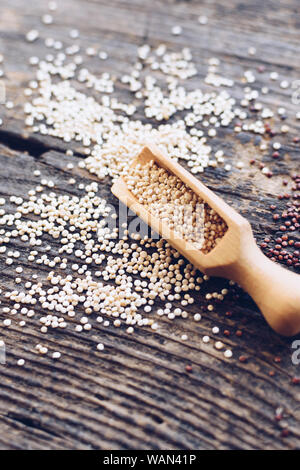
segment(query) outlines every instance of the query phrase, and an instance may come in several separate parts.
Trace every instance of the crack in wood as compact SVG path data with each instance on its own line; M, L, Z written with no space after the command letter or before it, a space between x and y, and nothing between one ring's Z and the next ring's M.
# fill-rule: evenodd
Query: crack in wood
M37 421L37 420L27 416L22 415L19 413L13 412L9 412L5 415L4 415L0 413L0 416L5 416L9 418L22 424L27 427L36 429L37 430L42 431L50 435L51 436L62 438L63 436L41 425L41 423Z
M31 136L25 137L20 134L10 131L0 129L0 143L5 146L9 149L14 151L26 153L34 157L40 157L44 154L48 152L53 151L58 152L64 154L64 151L58 146L52 145L48 145L44 143L40 140ZM73 155L82 157L83 155L78 152L73 151Z

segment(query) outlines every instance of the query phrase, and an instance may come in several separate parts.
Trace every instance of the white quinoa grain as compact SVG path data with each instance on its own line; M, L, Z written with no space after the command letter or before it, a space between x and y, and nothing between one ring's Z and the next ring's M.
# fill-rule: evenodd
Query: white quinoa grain
M224 356L227 358L231 358L232 356L232 351L228 349L226 351L225 349Z
M208 23L208 19L207 16L203 15L202 15L198 17L198 21L201 25L205 25Z
M33 29L34 30L30 30L26 35L26 40L29 42L33 42L38 39L39 35L39 32L38 31Z
M175 35L180 35L182 32L182 27L177 25L176 25L172 27L172 34Z

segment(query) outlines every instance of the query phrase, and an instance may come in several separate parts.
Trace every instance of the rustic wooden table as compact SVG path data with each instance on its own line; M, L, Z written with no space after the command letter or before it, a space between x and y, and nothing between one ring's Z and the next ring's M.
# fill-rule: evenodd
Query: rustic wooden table
M15 321L10 328L3 328L2 321L6 316L0 308L0 334L6 345L7 365L0 365L0 449L292 449L299 448L300 388L291 381L299 372L299 366L292 364L292 339L284 339L272 332L248 297L237 289L212 313L204 309L207 304L201 293L198 303L189 308L191 312L202 312L203 320L199 323L189 320L168 321L164 319L158 332L140 328L131 336L123 329L97 327L84 336L68 329L47 336L49 346L58 345L63 354L60 362L35 355L32 346L41 340L38 318L31 319L24 329ZM86 47L99 45L110 54L104 68L112 73L123 73L134 60L137 46L146 43L155 46L163 42L175 50L190 46L199 74L191 80L191 86L201 86L209 57L221 58L223 72L239 84L229 92L240 99L242 91L240 79L242 70L265 66L266 70L254 85L260 88L265 84L273 90L263 98L266 105L283 106L293 117L297 107L290 100L291 91L270 85L269 73L274 70L291 81L299 78L300 37L299 32L300 14L297 0L278 2L274 0L187 1L97 0L61 0L51 29L41 23L41 16L47 12L48 1L2 0L0 12L0 51L5 57L5 77L7 98L15 103L13 110L0 106L3 124L0 128L0 196L18 195L26 197L27 191L40 181L32 172L39 168L45 177L51 176L58 190L76 194L76 187L65 189L71 173L75 174L78 181L87 182L92 176L76 167L72 172L66 169L66 163L82 157L82 149L74 144L66 145L61 140L30 133L24 124L24 89L34 76L27 59L32 56L44 57L48 50L41 39L32 43L24 41L26 32L36 27L44 40L49 35L69 44L69 29L78 28L81 33L81 43ZM243 132L238 138L228 129L222 130L214 145L225 150L230 162L239 154L239 159L246 162L245 169L225 173L223 169L208 169L202 178L205 183L250 219L259 242L267 235L276 236L276 226L269 209L270 204L275 203L280 211L285 204L276 197L282 192L281 177L299 169L299 146L286 136L280 162L275 165L271 157L263 158L274 169L275 177L268 179L248 164L250 156L257 154L257 137ZM201 339L204 334L221 338L235 353L229 361L212 347L202 344ZM0 289L13 289L15 271L4 263L4 255L0 255ZM28 248L16 241L24 271L24 279L30 279L34 271L43 278L46 274L46 267L34 270L27 262ZM96 336L100 334L106 347L102 354L95 353ZM108 181L101 185L100 193L113 203ZM184 28L180 36L171 35L171 27L178 24ZM210 280L210 292L225 283L221 280ZM201 27L197 21L199 14L208 16L208 24ZM96 73L100 63L90 58L89 68ZM65 156L65 149L70 147L78 151L74 157ZM19 356L27 359L24 368L16 365ZM212 325L219 325L220 335L211 335ZM290 121L293 136L297 134L296 119ZM248 55L249 45L258 49L255 56ZM189 342L180 340L182 331L189 335ZM193 366L192 374L185 371L188 364ZM238 361L241 355L247 356L247 362ZM230 336L223 336L223 330L230 330ZM8 301L1 296L2 307ZM242 336L235 335L237 330L242 330ZM57 249L53 242L52 253Z

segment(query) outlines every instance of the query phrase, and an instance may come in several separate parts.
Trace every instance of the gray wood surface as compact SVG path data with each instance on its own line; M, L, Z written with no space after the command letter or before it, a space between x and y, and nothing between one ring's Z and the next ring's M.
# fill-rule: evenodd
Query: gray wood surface
M0 365L0 449L299 449L300 388L290 380L300 374L299 367L291 363L291 339L284 339L272 332L246 294L236 289L213 313L202 308L206 303L202 292L189 312L202 312L203 320L196 324L192 319L171 321L162 318L159 333L139 327L131 337L124 329L105 328L99 324L83 335L69 329L49 334L45 342L63 353L61 360L54 363L50 357L39 357L32 352L32 345L41 341L37 318L31 319L23 329L15 323L9 328L2 328L2 308L8 301L1 297L0 316L0 338L6 341L7 365ZM273 92L262 97L266 105L285 106L293 136L282 139L284 157L276 167L271 156L264 158L276 175L270 180L247 165L243 171L234 170L228 174L222 169L208 169L200 179L250 219L258 242L268 234L274 236L276 227L269 209L269 204L276 204L279 212L285 204L276 197L282 192L281 177L299 170L299 147L291 138L299 133L299 125L293 117L296 109L290 98L290 92L270 83L269 72L275 70L284 78L295 81L300 77L299 6L297 0L275 1L212 1L70 0L61 0L51 28L40 23L41 15L47 12L47 1L2 0L0 8L0 52L5 55L5 79L8 97L17 105L10 111L0 106L3 124L0 128L0 196L25 195L39 180L32 171L39 168L44 177L50 176L59 192L77 194L76 186L67 184L71 174L80 182L88 182L92 176L77 168L66 170L66 164L82 156L82 147L72 143L68 146L58 139L32 134L24 127L24 88L34 74L27 61L32 54L43 57L47 51L41 40L29 44L24 38L28 30L37 28L43 38L51 36L68 43L69 29L78 28L81 33L81 43L86 46L99 45L108 52L109 58L102 66L111 73L124 73L134 61L137 46L147 42L153 46L163 42L175 50L187 45L191 48L199 73L190 82L190 88L202 86L207 58L215 56L222 60L221 69L227 77L238 81L231 93L239 99L242 95L240 77L243 69L264 65L266 69L255 86L268 85ZM242 161L249 162L249 155L256 155L253 135L234 136L228 128L214 141L215 149L225 148L228 161L234 160L237 153ZM219 337L234 351L234 357L227 361L221 353L201 342L203 334ZM16 240L25 278L30 279L34 271L43 277L47 268L33 268L28 262L26 248ZM13 289L15 274L0 255L0 289ZM100 194L116 205L108 180L100 186ZM224 280L211 279L206 287L209 292L228 284ZM172 36L171 29L174 24L180 24L184 30L180 36ZM200 14L208 15L209 23L200 27L196 20ZM89 69L97 74L99 62L90 58ZM106 347L102 353L94 352L99 337ZM221 335L210 335L213 325L220 326ZM78 154L70 158L63 152L72 147ZM27 359L24 368L16 367L18 357ZM279 422L275 418L277 408L282 408L283 419ZM248 46L256 46L257 54L253 57L248 54ZM183 331L190 338L186 343L180 339ZM247 362L239 362L239 355L247 355ZM127 93L120 87L116 92L125 97ZM188 364L193 366L192 374L185 371ZM230 330L230 337L223 336L223 330ZM282 436L283 429L288 429L289 436ZM53 242L50 254L57 251ZM242 330L242 336L236 336L236 330Z

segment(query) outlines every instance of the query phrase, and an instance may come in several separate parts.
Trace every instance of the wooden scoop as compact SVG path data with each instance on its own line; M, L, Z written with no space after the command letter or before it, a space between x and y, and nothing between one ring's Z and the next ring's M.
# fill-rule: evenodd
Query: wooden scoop
M155 146L150 145L145 147L133 162L132 167L138 164L143 165L152 160L159 166L164 168L175 175L189 187L224 219L228 226L228 230L216 246L207 254L195 249L193 245L186 241L178 239L167 225L147 211L145 207L139 203L135 197L128 189L123 179L119 178L112 187L113 194L132 210L165 239L197 268L204 273L208 275L225 277L236 282L248 292L256 303L269 324L277 332L286 336L296 335L300 330L300 276L284 268L268 259L256 245L249 222L176 162L166 156Z

